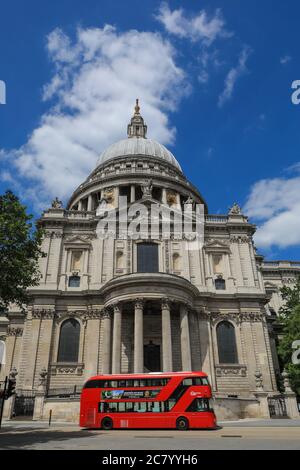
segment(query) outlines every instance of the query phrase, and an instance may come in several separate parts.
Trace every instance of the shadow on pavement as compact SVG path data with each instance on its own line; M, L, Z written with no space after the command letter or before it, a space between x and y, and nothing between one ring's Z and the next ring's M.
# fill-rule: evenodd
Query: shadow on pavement
M52 441L56 444L63 441L71 439L86 438L88 433L84 430L73 431L53 430L47 430L27 427L22 429L9 428L0 430L0 450L30 449L34 445L37 449L39 444L44 444ZM89 432L88 436L91 437L96 435L99 436L99 432L95 433Z

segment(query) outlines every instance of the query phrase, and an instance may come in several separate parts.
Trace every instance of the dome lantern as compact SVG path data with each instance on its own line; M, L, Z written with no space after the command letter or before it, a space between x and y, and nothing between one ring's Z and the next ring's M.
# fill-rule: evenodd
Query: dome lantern
M127 129L128 138L137 137L146 138L147 130L147 125L145 125L144 120L140 113L139 99L136 99L136 102L135 111L130 123L129 125L128 123L128 131Z

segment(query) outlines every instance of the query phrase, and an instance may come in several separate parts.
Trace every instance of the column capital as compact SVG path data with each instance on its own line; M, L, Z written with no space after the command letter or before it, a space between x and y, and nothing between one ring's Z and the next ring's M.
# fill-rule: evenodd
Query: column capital
M191 309L191 305L187 302L181 302L180 305L180 311L186 311L186 313L190 313L189 312Z
M143 309L145 302L146 301L142 298L138 298L134 300L134 307L139 309Z
M161 308L164 310L169 310L170 308L171 300L168 298L166 297L161 299Z
M102 319L110 319L111 317L111 313L108 308L104 308L101 313Z
M120 302L115 302L115 303L111 305L112 309L113 309L114 313L121 313L122 309L122 303Z

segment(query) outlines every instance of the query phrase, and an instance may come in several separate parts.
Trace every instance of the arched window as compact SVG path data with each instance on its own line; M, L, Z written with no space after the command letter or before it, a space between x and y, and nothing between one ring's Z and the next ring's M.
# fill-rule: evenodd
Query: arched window
M61 327L60 334L58 354L58 358L57 361L60 362L77 363L78 361L79 348L80 334L80 325L78 321L74 319L69 319L64 321Z
M139 243L137 246L137 271L141 273L154 273L158 272L158 245L154 243Z
M238 363L237 350L236 345L235 330L234 326L229 322L223 321L218 324L217 329L217 340L219 356L219 364L234 364Z

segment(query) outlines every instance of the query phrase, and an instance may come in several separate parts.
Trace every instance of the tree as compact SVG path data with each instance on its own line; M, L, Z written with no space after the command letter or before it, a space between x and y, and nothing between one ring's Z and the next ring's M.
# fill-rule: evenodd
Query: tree
M280 317L283 328L282 332L282 336L279 341L278 352L284 368L287 372L289 376L291 387L296 394L300 396L300 364L292 364L292 357L293 351L292 346L293 342L300 339L300 276L293 288L284 286L281 290L281 294L285 304L280 308Z
M300 276L299 276L294 287L291 287L285 286L281 288L281 296L284 302L284 303L280 310L280 315L283 319L287 317L292 313L294 308L300 304Z
M29 299L27 289L34 286L38 285L41 276L38 265L39 258L46 255L41 251L42 230L31 222L33 216L26 213L26 207L21 204L17 196L12 191L8 191L0 197L0 311L6 310L10 303L15 303L22 309Z

